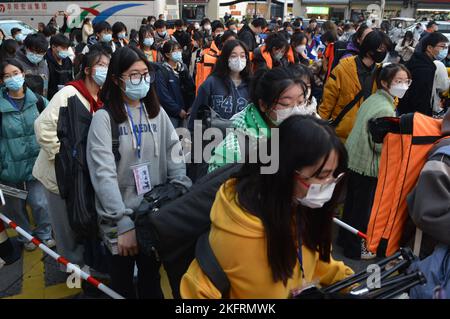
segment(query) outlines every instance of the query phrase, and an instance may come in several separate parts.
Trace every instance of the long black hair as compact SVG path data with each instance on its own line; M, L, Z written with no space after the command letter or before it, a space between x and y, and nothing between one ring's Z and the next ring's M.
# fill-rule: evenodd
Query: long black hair
M85 72L85 68L92 68L98 63L102 56L106 56L109 60L111 58L112 50L110 46L103 42L98 42L90 47L89 52L81 56L81 59L79 67L79 72L76 77L77 80L81 79L84 80L87 75Z
M216 77L222 80L225 84L229 91L230 88L229 85L229 80L230 70L228 64L229 59L231 54L235 47L240 46L244 49L247 62L246 66L240 73L241 78L243 82L247 82L250 80L251 72L251 62L249 56L249 52L245 44L238 40L229 40L226 41L218 58L214 68L211 75Z
M145 63L153 81L154 77L154 69L148 61L142 51L134 47L123 47L116 50L112 56L108 70L106 80L102 88L101 96L101 100L105 102L105 105L111 109L114 120L118 123L126 122L127 116L124 106L123 91L120 85L122 74L126 71L136 62L141 61ZM150 84L150 89L146 97L142 99L149 117L154 118L160 113L160 106L153 83Z
M140 27L139 32L139 45L142 51L143 50L144 50L145 45L144 44L144 39L146 38L147 34L149 34L153 37L154 37L153 30L151 26L152 25L144 25ZM155 42L152 46L153 49L155 44Z
M412 32L410 31L406 31L406 32L402 41L402 44L400 45L404 46L407 39L409 40L413 40L414 38L414 36Z
M297 260L297 238L301 237L302 244L311 250L319 253L319 258L325 262L330 262L333 211L340 192L339 185L334 193L332 199L321 208L314 209L294 204L295 172L303 168L321 163L322 168L333 150L338 154L338 166L334 173L335 178L347 169L347 153L344 146L327 122L312 116L297 115L287 118L279 127L279 170L273 174L261 174L261 168L266 164L258 163L245 163L240 171L232 177L237 178L236 192L239 205L245 210L261 219L265 231L267 243L267 255L274 282L282 281L286 285L288 280L292 277Z

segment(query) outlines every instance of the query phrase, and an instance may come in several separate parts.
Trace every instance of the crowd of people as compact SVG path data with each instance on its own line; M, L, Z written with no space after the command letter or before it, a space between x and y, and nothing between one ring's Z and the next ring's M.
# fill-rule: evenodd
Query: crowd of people
M134 213L151 187L169 182L180 185L186 192L199 176L193 175L189 165L173 160L171 153L183 153L183 146L174 129L185 127L193 132L196 120L204 120L205 111L210 111L212 128L217 123L235 128L208 156L207 173L242 158L239 131L258 139L271 137L271 129L279 128L279 169L275 174L260 175L260 164L245 164L239 173L221 186L211 211L211 246L231 281L231 298L287 298L292 289L318 278L322 285L330 285L354 273L349 267L331 258L331 225L339 204L343 205L343 220L362 232L366 232L376 188L382 144L373 143L367 128L369 119L417 112L438 118L444 115L449 105L449 76L450 60L449 39L438 31L436 23L430 22L426 29L403 33L373 28L364 23L335 23L329 20L321 25L313 18L306 25L301 18L291 22L258 18L243 24L227 16L226 21L205 19L190 24L178 19L171 30L161 15L144 18L139 30L130 29L122 21L111 25L106 21L93 24L89 18L68 33L66 23L59 28L54 18L47 25L40 23L38 32L24 36L21 29L13 29L9 40L0 29L0 128L0 182L29 192L27 200L9 199L5 212L22 227L80 267L89 263L86 244L70 226L67 203L58 186L55 164L60 151L59 116L74 95L93 117L86 140L86 156L99 222L115 228L118 236L117 253L107 252L108 272L112 288L127 298L162 298L158 260L141 254L136 238ZM181 281L181 296L187 298L221 298L195 260ZM364 241L343 229L337 238L347 258L370 259L376 255L368 250ZM38 247L20 236L25 249L30 252ZM115 128L118 132L120 160L114 150ZM26 208L29 204L36 226L32 231ZM137 295L133 285L135 263L138 269ZM342 173L346 173L346 183L342 182Z

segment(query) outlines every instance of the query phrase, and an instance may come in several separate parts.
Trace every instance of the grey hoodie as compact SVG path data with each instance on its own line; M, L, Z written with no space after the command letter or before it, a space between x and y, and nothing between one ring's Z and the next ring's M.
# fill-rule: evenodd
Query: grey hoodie
M32 89L33 92L41 95L47 97L48 84L49 78L49 71L47 63L44 58L40 63L36 64L31 63L21 49L16 52L16 58L22 65L24 69L25 78L27 86Z
M143 200L143 195L138 196L132 166L139 164L148 164L152 187L169 181L180 184L188 188L193 183L186 175L185 162L176 163L170 154L181 154L181 145L169 118L161 107L159 115L152 119L148 119L144 108L142 114L142 130L141 159L137 157L136 142L129 119L119 125L119 150L121 157L117 168L112 149L112 142L110 120L108 113L104 110L100 110L94 115L89 131L87 143L87 161L93 186L96 193L96 207L101 221L108 221L112 226L117 225L119 235L133 229L135 225L130 217ZM131 108L131 113L135 126L139 125L140 108Z

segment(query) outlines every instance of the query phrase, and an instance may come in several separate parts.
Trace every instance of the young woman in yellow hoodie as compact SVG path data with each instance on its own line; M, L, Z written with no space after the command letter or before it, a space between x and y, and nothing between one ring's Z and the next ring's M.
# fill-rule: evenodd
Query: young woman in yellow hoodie
M263 164L245 164L240 172L222 185L217 194L211 212L211 227L209 239L213 251L219 263L230 281L229 296L223 296L202 271L197 261L193 261L182 279L180 289L182 298L248 298L252 299L277 298L288 298L292 291L313 282L323 286L330 285L351 275L353 271L341 262L334 261L331 257L331 233L334 204L339 195L341 186L339 182L347 166L347 154L345 148L333 130L326 122L311 116L294 115L288 118L279 126L279 170L273 174L261 174L260 170Z

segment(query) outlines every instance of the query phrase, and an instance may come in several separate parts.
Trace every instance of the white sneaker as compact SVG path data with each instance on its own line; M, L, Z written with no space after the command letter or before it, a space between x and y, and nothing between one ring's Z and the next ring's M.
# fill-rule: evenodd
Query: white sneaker
M31 242L28 242L23 245L25 250L29 252L34 251L37 247L34 243L30 241Z
M43 241L43 242L46 246L50 248L54 248L56 245L56 241L54 239L50 238L50 239Z
M361 259L364 260L370 260L376 258L376 254L374 254L367 249L366 245L366 241L363 239L361 242Z

